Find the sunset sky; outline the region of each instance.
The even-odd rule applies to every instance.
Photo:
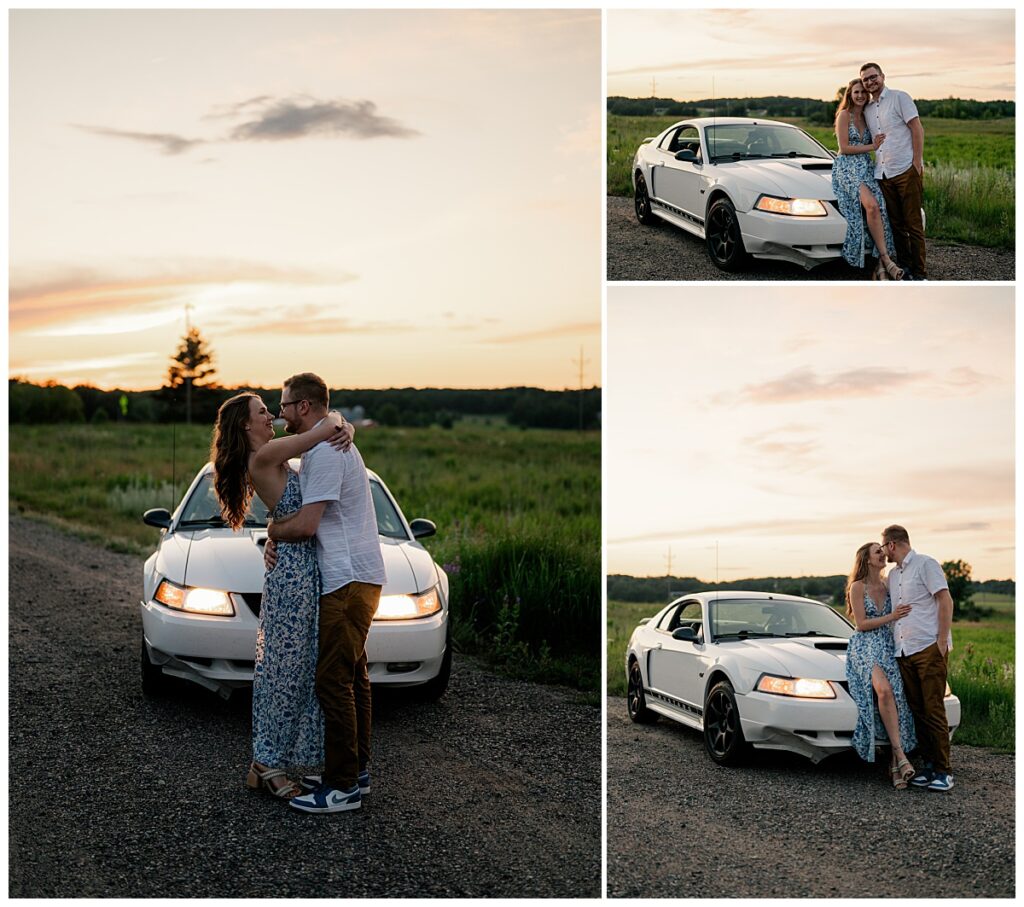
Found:
[[[599,14],[592,11],[16,11],[11,14],[10,375],[134,388],[158,387],[189,316],[215,350],[220,382],[273,385],[297,370],[317,370],[334,386],[575,387],[582,344],[587,385],[600,384],[601,71]]]
[[[777,95],[831,99],[837,88],[855,76],[863,62],[879,62],[886,74],[888,84],[919,98],[937,99],[953,96],[980,100],[1015,99],[1014,54],[1014,14],[1013,10],[971,9],[912,10],[855,8],[844,10],[610,10],[607,22],[607,92],[609,96],[650,97],[654,78],[656,95],[685,101],[715,97],[743,97]]]
[[[942,560],[963,559],[973,566],[975,579],[1014,577],[1014,443],[1013,288],[923,286],[749,288],[736,285],[608,288],[608,371],[604,399],[604,516],[609,574],[664,575],[670,547],[673,575],[715,579],[717,541],[719,578],[847,573],[858,545],[878,538],[882,527],[896,521],[908,528],[914,548]]]

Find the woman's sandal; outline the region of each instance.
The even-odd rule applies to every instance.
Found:
[[[287,775],[283,770],[276,768],[258,768],[257,764],[253,762],[246,777],[246,786],[252,790],[264,790],[276,798],[283,799],[291,799],[302,792],[298,787]],[[283,783],[273,783],[279,779],[284,779]]]
[[[880,265],[885,270],[888,279],[895,281],[903,280],[904,272],[891,258],[888,264]]]
[[[890,773],[892,777],[892,782],[895,789],[902,790],[907,788],[909,778],[913,777],[915,772],[909,761],[904,758],[897,763],[890,763]],[[901,766],[908,767],[902,770]]]

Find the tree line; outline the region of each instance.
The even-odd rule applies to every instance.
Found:
[[[755,111],[757,116],[773,117],[803,117],[813,123],[832,124],[844,84],[832,100],[775,96],[752,98],[729,98],[707,99],[684,102],[669,98],[630,98],[619,96],[608,97],[606,104],[608,113],[613,115],[643,117],[657,115],[691,117],[710,115],[712,109],[717,116],[750,116]],[[950,97],[936,100],[914,99],[921,116],[966,120],[1015,117],[1015,102],[1008,100],[980,101]]]
[[[554,391],[525,387],[494,389],[397,388],[391,389],[330,389],[331,407],[351,411],[360,406],[365,417],[384,425],[416,427],[434,425],[450,427],[462,417],[502,420],[521,428],[579,429],[582,402],[583,427],[589,430],[600,426],[601,388],[591,388],[580,391]],[[185,421],[187,384],[167,385],[155,390],[104,390],[88,385],[65,386],[54,382],[34,384],[19,378],[9,379],[9,419],[11,423],[53,423],[160,422]],[[274,413],[278,410],[281,388],[201,386],[191,386],[191,419],[204,423],[212,423],[221,404],[236,393],[254,390]]]
[[[843,575],[792,577],[766,577],[717,582],[708,582],[692,577],[637,577],[626,575],[608,575],[607,580],[608,600],[664,605],[676,597],[699,591],[732,590],[754,591],[794,595],[828,601],[835,607],[845,608],[845,590],[847,577]],[[971,578],[971,566],[962,559],[942,563],[954,604],[954,616],[960,620],[984,616],[986,610],[976,604],[972,596],[981,593],[1015,595],[1015,580],[998,580],[976,581]]]

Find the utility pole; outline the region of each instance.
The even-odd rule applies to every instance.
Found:
[[[667,597],[669,601],[671,601],[672,595],[671,583],[672,575],[672,548],[669,544],[666,559],[666,575]]]
[[[584,414],[583,410],[584,394],[584,366],[591,360],[583,358],[583,347],[581,344],[579,358],[572,360],[573,364],[578,366],[578,375],[579,389],[578,394],[579,426],[579,431],[582,432],[584,428]]]
[[[185,378],[186,396],[186,423],[191,425],[191,397],[192,377],[188,374]],[[190,334],[191,330],[190,315],[190,311],[195,307],[190,303],[186,303],[184,307],[185,308],[186,328],[186,339]]]

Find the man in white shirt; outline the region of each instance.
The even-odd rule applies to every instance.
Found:
[[[302,786],[314,788],[307,794],[291,799],[290,806],[308,812],[333,812],[360,808],[362,792],[368,791],[372,703],[365,648],[366,638],[386,579],[373,502],[365,466],[355,445],[343,452],[323,443],[302,455],[300,478],[303,506],[293,517],[269,525],[270,540],[294,541],[316,536],[321,585],[316,691],[325,717],[325,765],[322,777],[305,778]],[[302,373],[284,381],[280,407],[289,433],[310,430],[328,414],[329,396],[325,381],[311,373]]]
[[[926,252],[922,214],[924,130],[915,104],[908,93],[886,87],[884,74],[876,63],[865,63],[860,70],[861,80],[872,98],[865,109],[865,118],[872,134],[884,134],[885,139],[875,153],[875,174],[883,193],[899,263],[905,270],[910,269],[913,279],[926,279]]]
[[[895,650],[908,703],[914,716],[919,752],[925,761],[911,781],[914,786],[944,792],[952,789],[953,783],[950,761],[949,731],[944,702],[948,668],[948,653],[952,647],[951,627],[953,604],[943,571],[935,559],[913,551],[906,528],[892,524],[882,532],[882,546],[889,562],[895,564],[888,574],[887,581],[893,609],[905,604],[912,606],[909,614],[893,623]]]

